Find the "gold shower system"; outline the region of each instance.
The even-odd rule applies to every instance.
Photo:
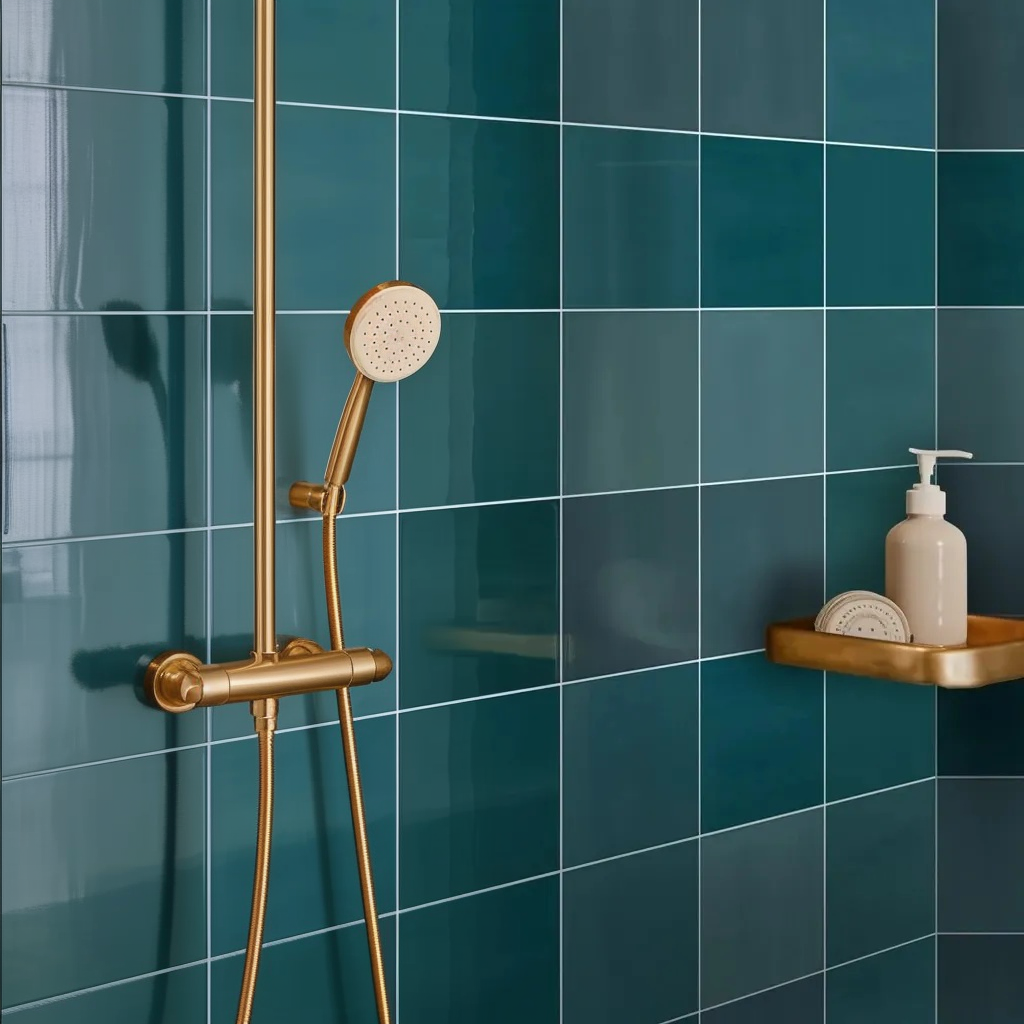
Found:
[[[345,491],[374,381],[398,381],[419,369],[432,354],[440,332],[440,315],[429,295],[414,286],[398,281],[378,285],[353,305],[345,324],[344,343],[357,371],[334,440],[323,484],[299,482],[292,485],[288,498],[293,506],[322,514],[324,575],[331,648],[328,652],[310,639],[292,639],[279,650],[275,615],[275,0],[255,0],[254,302],[253,333],[254,565],[254,652],[244,661],[206,665],[187,652],[166,652],[153,659],[146,672],[146,693],[159,708],[172,713],[248,700],[258,740],[259,790],[255,868],[250,922],[236,1024],[248,1024],[252,1011],[266,912],[273,813],[274,738],[279,698],[332,689],[336,691],[365,921],[379,1024],[391,1024],[349,688],[383,680],[392,670],[391,658],[380,649],[346,648],[338,583],[336,519],[344,507]]]

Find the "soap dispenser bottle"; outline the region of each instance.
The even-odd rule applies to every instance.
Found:
[[[971,453],[955,450],[911,450],[917,457],[921,480],[905,493],[907,518],[888,531],[885,549],[885,594],[901,608],[907,617],[914,643],[939,646],[963,645],[967,638],[967,584],[966,539],[959,529],[945,520],[946,495],[931,479],[937,457],[971,459]]]

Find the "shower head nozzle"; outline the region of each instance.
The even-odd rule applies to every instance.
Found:
[[[413,374],[427,362],[435,350],[440,334],[441,321],[438,307],[426,291],[405,282],[394,281],[380,284],[360,298],[351,310],[346,321],[344,335],[346,348],[357,370],[375,382],[395,382]]]
[[[421,369],[434,352],[440,335],[441,319],[437,305],[425,291],[405,282],[393,281],[378,285],[362,296],[352,308],[346,320],[344,334],[345,345],[357,372],[336,433],[325,476],[325,487],[342,488],[348,480],[374,382],[397,382]]]

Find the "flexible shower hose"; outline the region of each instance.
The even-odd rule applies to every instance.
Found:
[[[336,690],[352,822],[375,999],[379,1024],[392,1024],[387,998],[385,969],[381,943],[355,733],[350,691],[349,686]],[[325,589],[332,650],[344,650],[344,635],[338,576],[336,520],[340,507],[342,490],[331,487],[328,491],[323,518],[323,556]]]
[[[263,937],[268,890],[273,813],[274,771],[274,749],[273,742],[277,716],[277,699],[253,701],[252,708],[258,739],[259,769],[259,787],[256,855],[249,930],[247,939],[245,961],[236,1024],[249,1024],[251,1016]]]

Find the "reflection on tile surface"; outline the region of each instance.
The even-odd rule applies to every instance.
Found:
[[[400,486],[402,507],[411,508],[468,502],[551,496],[558,493],[559,327],[558,314],[459,314],[444,314],[440,344],[426,366],[400,388]]]
[[[715,1005],[822,969],[822,881],[823,845],[822,811],[814,810],[713,835],[702,840],[702,999],[705,1006]]]
[[[563,489],[565,493],[588,493],[690,484],[697,481],[698,391],[699,387],[698,342],[698,315],[694,312],[568,312],[563,319],[562,377]]]
[[[698,767],[697,665],[687,665],[578,683],[563,690],[562,814],[563,818],[563,864],[579,864],[688,837],[697,833]]]
[[[566,678],[581,678],[685,661],[697,656],[697,490],[686,488],[578,498],[563,502],[564,631],[571,639],[571,659],[564,670]]]
[[[559,781],[558,692],[547,690],[426,710],[400,715],[400,789],[399,800],[400,900],[407,908],[558,869]]]
[[[559,306],[559,132],[556,126],[506,122],[402,115],[400,119],[400,276],[427,289],[443,309],[553,309]]]
[[[369,0],[348,0],[344,5],[315,0],[290,0],[277,6],[277,98],[282,101],[389,108],[395,105],[395,27],[396,5]],[[251,97],[253,78],[253,9],[249,0],[216,0],[210,4],[210,32],[212,91],[214,96]]]
[[[436,1024],[441,1020],[454,1024],[479,1024],[482,1020],[498,1024],[555,1024],[559,1019],[559,879],[549,878],[432,906],[401,917],[402,963],[400,990],[403,1019],[407,1024]]]
[[[400,527],[401,707],[407,707],[555,683],[558,679],[558,503],[551,501],[447,509],[402,515]]]
[[[689,842],[569,872],[564,877],[564,1019],[567,1024],[619,1024],[626,1020],[640,1024],[661,1024],[697,1009],[698,897],[698,843]]]
[[[346,309],[374,283],[395,278],[395,137],[394,114],[288,106],[281,108],[277,120],[277,143],[280,156],[277,167],[277,306],[278,310]],[[217,101],[212,106],[211,147],[211,248],[213,307],[220,310],[250,310],[252,306],[252,105]]]
[[[282,798],[276,807],[266,937],[268,941],[359,920],[363,916],[339,728],[329,727],[280,734],[276,744],[276,783]],[[254,810],[257,800],[257,750],[254,742],[220,744],[212,750],[211,835],[212,952],[216,955],[245,947],[252,880]],[[392,716],[357,723],[356,731],[378,907],[381,914],[395,909],[395,725]]]
[[[4,542],[152,531],[204,525],[205,519],[204,359],[205,323],[201,317],[132,316],[114,312],[104,316],[4,317],[6,410],[5,453],[6,472]],[[132,500],[124,500],[125,481],[132,481]]]
[[[520,0],[516,3],[496,4],[482,0],[402,0],[399,47],[400,61],[400,105],[404,109],[548,120],[559,119],[559,71],[560,5],[552,0]]]
[[[91,88],[198,94],[204,93],[204,0],[168,0],[160,5],[124,0],[5,0],[2,13],[3,81]]]
[[[5,87],[3,91],[3,159],[4,200],[3,233],[3,302],[5,310],[98,310],[128,307],[141,310],[202,309],[204,304],[204,160],[205,104],[201,101],[118,94]]]
[[[167,716],[143,704],[142,675],[148,661],[164,649],[183,649],[205,655],[205,543],[203,534],[180,534],[7,549],[3,553],[2,681],[3,685],[3,776],[128,755],[170,746],[203,742],[205,723],[202,715]]]
[[[566,307],[675,308],[696,306],[698,281],[698,139],[690,135],[569,126],[564,132],[563,205],[563,251],[564,303]],[[595,210],[607,211],[596,217]]]
[[[565,120],[593,124],[696,130],[698,123],[698,0],[632,0],[627,5],[615,0],[563,0],[563,69],[562,73],[563,115]]]
[[[198,960],[206,953],[203,871],[203,750],[190,750],[3,783],[3,1006],[7,1007]]]

